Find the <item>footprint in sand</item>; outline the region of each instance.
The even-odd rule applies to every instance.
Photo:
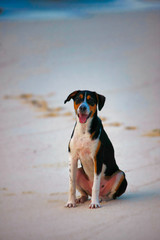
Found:
[[[9,190],[5,187],[1,188],[0,187],[0,191],[5,191]]]
[[[31,195],[35,193],[32,191],[25,191],[21,193],[24,195]]]
[[[5,193],[5,196],[9,196],[8,197],[12,196],[16,196],[16,194],[14,193]]]
[[[128,126],[124,128],[127,130],[136,130],[138,128],[134,126]]]
[[[160,137],[160,129],[153,129],[153,130],[143,135],[143,136],[150,137]]]
[[[63,195],[67,195],[69,193],[67,192],[53,192],[55,193],[50,193],[50,196],[54,196]]]
[[[35,95],[28,93],[30,94],[23,94],[16,96],[10,96],[8,95],[4,96],[4,99],[13,99],[20,100],[21,102],[21,103],[29,105],[35,111],[39,112],[43,112],[43,115],[37,116],[41,118],[46,118],[62,116],[72,116],[72,113],[70,112],[64,112],[63,113],[64,109],[63,107],[54,107],[54,108],[49,106],[49,104],[45,98],[46,97],[51,97],[55,94],[54,93],[50,93],[45,96],[39,95]]]
[[[104,126],[118,127],[123,125],[122,124],[122,123],[117,122],[114,122],[110,123],[105,123]]]
[[[104,122],[108,119],[106,117],[102,117],[100,116],[101,121]]]

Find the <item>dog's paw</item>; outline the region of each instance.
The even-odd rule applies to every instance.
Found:
[[[89,206],[90,209],[100,208],[101,207],[99,203],[98,202],[96,203],[92,203],[91,201],[91,204]]]
[[[83,203],[87,201],[88,200],[88,196],[82,196],[78,198],[77,197],[76,202],[78,204]]]
[[[66,203],[65,207],[70,208],[75,208],[76,207],[76,203],[74,202],[67,202],[67,205]]]

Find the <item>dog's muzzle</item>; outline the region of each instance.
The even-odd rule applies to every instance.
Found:
[[[87,106],[85,105],[87,104],[81,104],[79,107],[78,111],[78,115],[80,123],[86,123],[88,119],[91,115],[91,111],[90,113],[89,110]]]

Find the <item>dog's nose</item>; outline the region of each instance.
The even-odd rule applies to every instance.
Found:
[[[83,104],[82,104],[79,109],[80,109],[81,112],[85,112],[87,109],[87,107]]]

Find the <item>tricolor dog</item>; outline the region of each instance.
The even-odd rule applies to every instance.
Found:
[[[70,174],[69,189],[69,198],[66,207],[75,207],[79,203],[83,203],[88,200],[88,196],[91,196],[91,202],[88,208],[96,208],[100,207],[100,199],[105,200],[110,199],[114,199],[118,197],[124,193],[127,187],[127,183],[124,172],[120,170],[116,163],[114,155],[114,150],[112,144],[107,135],[103,127],[102,123],[100,119],[97,115],[97,106],[99,111],[103,108],[105,101],[105,96],[87,90],[83,91],[79,90],[71,93],[67,98],[64,103],[65,103],[73,99],[74,103],[74,107],[76,115],[76,122],[69,144],[68,148],[69,154],[69,170]],[[81,196],[76,200],[76,189],[80,192]],[[81,163],[81,168],[78,168],[78,159]]]

